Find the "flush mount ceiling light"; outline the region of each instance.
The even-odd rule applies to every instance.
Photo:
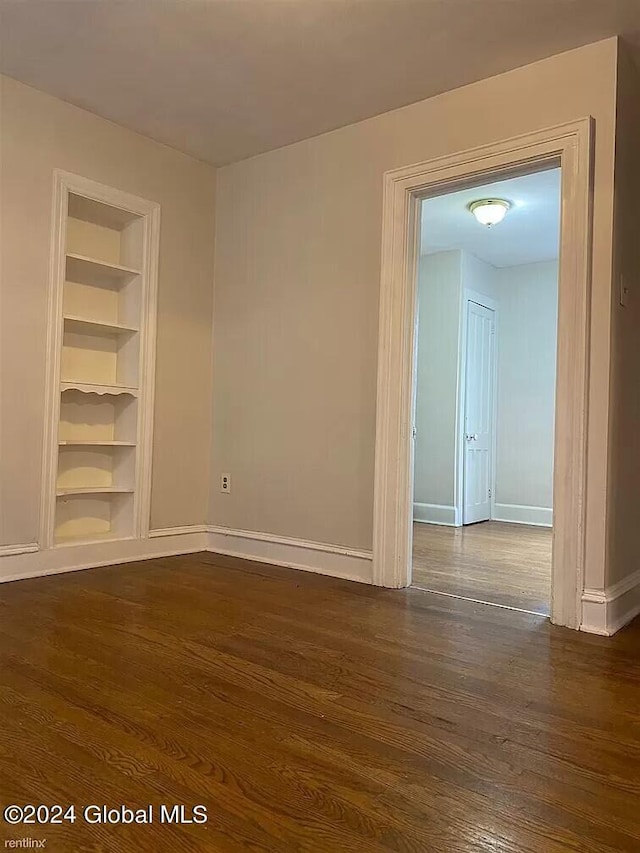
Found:
[[[480,224],[490,227],[502,221],[511,206],[509,202],[503,199],[492,198],[490,199],[482,199],[473,202],[467,207]]]

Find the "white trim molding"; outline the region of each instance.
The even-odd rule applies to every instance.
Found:
[[[413,502],[413,521],[417,522],[449,526],[458,526],[457,519],[456,507],[448,505],[441,505]]]
[[[372,583],[372,552],[335,545],[272,535],[272,534],[204,525],[190,525],[151,530],[148,537],[85,543],[41,550],[37,543],[0,547],[0,583],[4,582],[161,557],[209,551],[249,560],[298,569],[363,583]]]
[[[232,556],[248,560],[303,570],[364,583],[372,583],[372,552],[352,549],[335,545],[273,535],[265,533],[213,526],[209,528],[207,551]]]
[[[582,622],[580,627],[582,631],[608,636],[614,634],[633,619],[640,613],[640,569],[605,590],[585,589],[582,598]]]
[[[554,623],[576,629],[580,626],[585,554],[586,466],[590,296],[592,149],[592,118],[584,119],[388,172],[384,175],[374,496],[373,581],[382,587],[405,587],[411,582],[413,476],[414,370],[420,201],[431,194],[458,189],[486,179],[495,180],[560,165],[562,177],[562,217],[560,247],[557,376],[557,397],[563,404],[557,407],[554,458],[554,525],[551,618]]]
[[[0,545],[0,557],[16,556],[21,554],[34,553],[39,551],[41,546],[36,542],[31,543],[10,545]]]
[[[536,526],[553,527],[553,508],[547,507],[495,503],[493,509],[492,516],[492,520],[503,522]]]
[[[193,528],[175,528],[173,533],[167,530],[163,532],[163,536],[145,539],[127,539],[65,546],[32,552],[4,556],[0,562],[0,582],[5,582],[123,563],[205,551],[207,546],[207,534],[201,527]]]
[[[155,538],[180,535],[193,534],[206,534],[209,529],[208,525],[203,524],[201,525],[194,525],[180,526],[165,528],[158,528],[149,530],[149,538]]]

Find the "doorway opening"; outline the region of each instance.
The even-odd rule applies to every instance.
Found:
[[[412,584],[417,588],[550,615],[559,246],[560,226],[560,169],[556,167],[425,198],[421,203],[417,290],[417,324],[415,370]],[[492,218],[496,206],[504,218],[490,226],[476,219],[474,211],[482,200],[491,200],[484,213]]]
[[[587,462],[590,299],[590,264],[592,240],[593,121],[589,117],[392,170],[384,174],[376,422],[373,527],[373,583],[390,588],[408,587],[412,582],[414,413],[417,292],[421,200],[428,197],[559,166],[561,171],[561,216],[558,291],[558,339],[556,373],[556,399],[553,474],[553,527],[550,618],[553,623],[579,630],[582,623],[586,552]]]

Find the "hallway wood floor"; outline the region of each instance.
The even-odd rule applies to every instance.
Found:
[[[12,827],[0,821],[0,839],[45,839],[52,853],[296,852],[333,853],[628,853],[640,850],[640,621],[608,640],[555,627],[540,617],[409,590],[394,591],[202,553],[0,585],[0,799],[3,804],[119,805],[204,804],[209,812],[207,825],[123,825],[87,824],[80,818],[72,825]]]
[[[457,528],[418,523],[413,524],[413,585],[420,588],[518,608],[548,615],[550,610],[552,530],[547,528],[489,521]]]

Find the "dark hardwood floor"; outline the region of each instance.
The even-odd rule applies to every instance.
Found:
[[[552,535],[551,528],[489,521],[457,528],[420,523],[413,524],[413,586],[425,589],[522,609],[546,615],[550,613]]]
[[[203,553],[5,584],[0,587],[0,797],[3,807],[12,803],[128,806],[202,804],[209,810],[206,825],[155,824],[149,825],[89,825],[79,817],[73,825],[12,827],[0,821],[0,839],[47,839],[47,851],[141,853],[196,851],[316,851],[320,853],[407,851],[414,853],[638,853],[640,843],[640,621],[609,640],[556,628],[543,618],[411,590],[385,590]]]

